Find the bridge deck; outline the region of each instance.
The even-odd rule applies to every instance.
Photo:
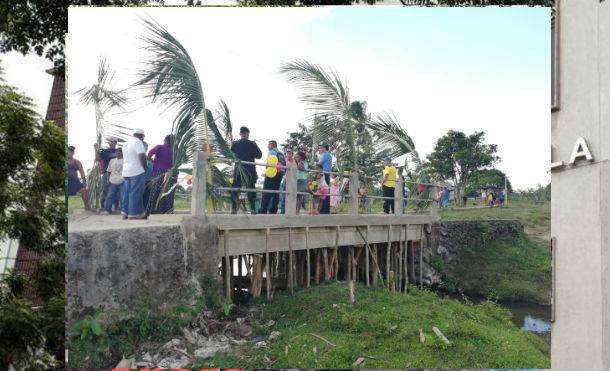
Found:
[[[348,215],[298,215],[294,216],[276,215],[253,215],[241,214],[235,215],[216,214],[208,216],[208,221],[218,227],[220,236],[219,247],[219,257],[227,254],[231,256],[272,252],[364,244],[364,240],[358,230],[359,229],[369,243],[381,243],[391,241],[420,240],[423,226],[433,223],[438,217],[427,215],[396,215],[374,214]],[[103,216],[87,213],[69,216],[69,231],[89,231],[109,229],[140,228],[151,228],[164,226],[179,225],[186,214],[151,215],[148,220],[124,221],[119,215]],[[267,228],[269,228],[269,237],[267,237]]]

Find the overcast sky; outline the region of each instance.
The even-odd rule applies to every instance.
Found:
[[[386,7],[263,8],[70,8],[67,47],[69,144],[77,146],[77,156],[86,168],[92,166],[95,135],[94,110],[79,103],[73,92],[95,83],[99,59],[105,56],[116,73],[116,88],[123,88],[132,83],[147,54],[138,38],[143,29],[137,18],[150,15],[165,27],[186,47],[197,68],[203,87],[207,106],[213,110],[221,98],[228,102],[235,128],[244,124],[251,128],[251,136],[264,151],[268,139],[281,141],[310,115],[296,92],[277,72],[280,62],[302,58],[336,69],[349,87],[352,100],[367,100],[369,113],[391,111],[411,136],[422,156],[430,153],[436,140],[450,129],[467,132],[485,131],[487,143],[496,143],[502,161],[496,166],[507,173],[515,188],[535,187],[539,183],[545,185],[551,180],[548,171],[550,155],[550,10],[546,8],[405,8]],[[135,94],[131,94],[130,113],[115,116],[129,127],[145,129],[150,145],[159,144],[170,129],[173,116]]]

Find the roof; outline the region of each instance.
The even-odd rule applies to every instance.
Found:
[[[51,94],[48,107],[45,119],[54,121],[60,128],[65,128],[65,80],[64,76],[54,74],[54,79],[52,87]],[[51,73],[51,70],[47,70],[47,72]]]

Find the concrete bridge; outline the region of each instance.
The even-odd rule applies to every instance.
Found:
[[[207,202],[206,179],[208,159],[206,153],[200,153],[195,166],[190,214],[151,215],[148,220],[121,220],[120,216],[102,216],[85,213],[69,216],[69,244],[66,262],[67,290],[67,318],[76,317],[89,309],[124,307],[135,300],[162,301],[177,300],[182,293],[195,291],[200,293],[222,291],[227,298],[246,290],[253,296],[261,295],[263,288],[270,299],[275,289],[289,289],[331,279],[349,281],[358,280],[368,285],[381,283],[396,290],[406,290],[406,283],[421,283],[422,249],[425,245],[433,223],[439,220],[433,207],[431,215],[402,214],[402,192],[396,192],[395,201],[397,205],[395,214],[358,214],[357,195],[358,173],[351,173],[348,214],[322,215],[295,215],[296,203],[296,166],[287,168],[286,215],[208,214],[204,206]]]

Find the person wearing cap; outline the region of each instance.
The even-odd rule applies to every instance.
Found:
[[[130,139],[126,141],[122,148],[123,156],[123,163],[122,176],[124,180],[122,189],[121,202],[121,212],[124,219],[147,219],[143,207],[143,197],[145,178],[145,174],[147,167],[147,162],[146,153],[143,141],[145,135],[143,129],[136,129]]]
[[[102,191],[100,197],[100,205],[104,207],[109,185],[108,180],[110,175],[108,171],[108,166],[111,160],[116,157],[117,146],[118,138],[113,136],[107,137],[108,148],[99,149],[97,143],[94,144],[96,159],[100,165],[102,173]],[[115,206],[118,206],[119,198],[116,198],[114,201]]]
[[[240,129],[240,139],[234,142],[231,147],[232,152],[236,155],[237,158],[243,161],[254,162],[255,159],[259,159],[262,157],[262,153],[257,144],[253,141],[249,140],[249,135],[250,131],[247,127],[243,126]],[[234,181],[231,186],[233,188],[239,188],[243,187],[251,189],[254,189],[256,184],[257,176],[255,165],[249,164],[241,164],[246,174],[243,180],[239,172],[234,169],[233,176]],[[249,201],[251,214],[256,214],[256,192],[248,192],[247,195]],[[238,191],[231,191],[232,211],[233,215],[237,212],[238,202]]]
[[[391,164],[391,158],[386,156],[383,160],[384,170],[383,169],[382,189],[382,193],[383,197],[390,197],[393,199],[384,199],[383,207],[384,213],[388,214],[390,213],[394,213],[394,198],[395,184],[397,173],[396,167]]]
[[[330,184],[330,173],[332,170],[332,156],[329,151],[329,145],[325,143],[321,143],[319,146],[319,158],[318,165],[320,165],[323,172],[326,184]],[[322,204],[320,210],[320,214],[330,214],[330,197],[323,198]]]

